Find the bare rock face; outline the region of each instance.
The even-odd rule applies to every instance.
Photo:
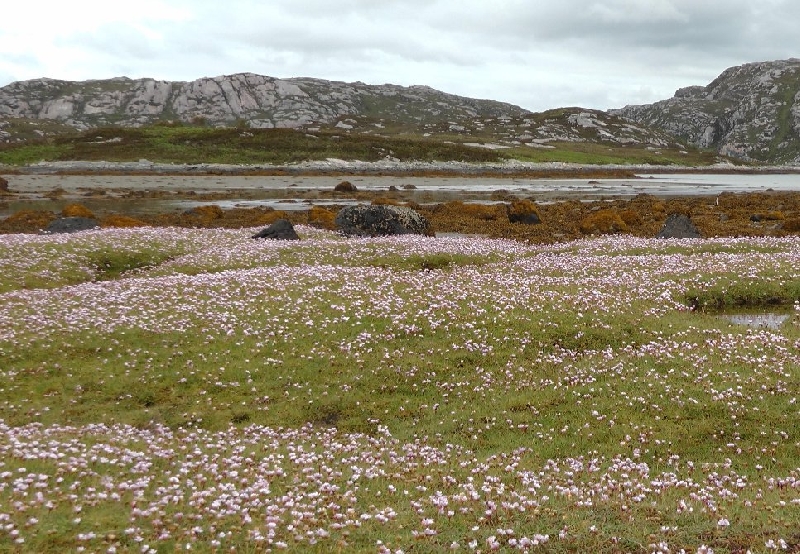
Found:
[[[700,148],[711,148],[724,155],[745,160],[782,164],[800,162],[800,58],[750,64],[729,68],[707,86],[696,86],[679,89],[672,98],[649,105],[629,106],[610,112],[637,124],[661,129]]]
[[[357,205],[346,207],[339,211],[335,220],[337,228],[344,234],[348,236],[376,236],[411,234],[431,235],[430,224],[426,218],[411,208],[391,205]]]
[[[168,120],[187,122],[203,121],[212,125],[230,125],[244,120],[253,128],[295,128],[314,123],[333,124],[346,117],[356,115],[376,116],[366,106],[380,104],[387,118],[408,117],[412,114],[429,113],[438,117],[469,118],[519,116],[526,112],[522,108],[499,102],[471,99],[448,94],[425,87],[409,87],[336,82],[308,78],[282,79],[249,73],[203,78],[188,82],[173,82],[121,77],[104,80],[73,82],[45,78],[18,82],[0,88],[0,118],[22,118],[55,120],[82,129],[111,125],[138,126]]]

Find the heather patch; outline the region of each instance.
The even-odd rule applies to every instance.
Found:
[[[392,552],[426,551],[761,552],[800,549],[800,439],[797,432],[800,349],[800,313],[797,308],[779,328],[750,329],[696,309],[695,297],[751,298],[738,290],[781,292],[783,302],[797,302],[798,240],[789,238],[671,241],[610,237],[544,246],[501,240],[416,237],[353,239],[299,225],[300,242],[250,240],[253,229],[104,229],[70,236],[4,236],[0,245],[3,275],[12,275],[0,295],[0,421],[0,544],[2,548],[47,551],[278,550]]]

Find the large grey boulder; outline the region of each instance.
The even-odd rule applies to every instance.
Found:
[[[83,217],[62,217],[51,222],[43,231],[48,234],[71,233],[99,228],[99,223],[96,219]]]
[[[411,208],[391,205],[358,205],[346,207],[339,211],[335,220],[336,227],[339,231],[348,236],[376,236],[409,234],[430,235],[431,231],[430,224],[426,218]]]
[[[656,238],[703,238],[700,232],[687,215],[674,213],[668,216],[662,229],[656,236]]]
[[[278,219],[271,225],[253,235],[252,238],[263,238],[275,240],[300,240],[291,222],[285,219]]]

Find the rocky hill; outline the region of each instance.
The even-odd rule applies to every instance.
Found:
[[[243,126],[253,128],[294,128],[313,133],[321,128],[332,128],[344,134],[369,134],[381,136],[429,136],[492,148],[523,146],[549,150],[554,143],[596,142],[620,146],[635,145],[655,149],[684,147],[663,131],[654,131],[601,111],[569,108],[534,114],[514,105],[489,100],[478,100],[444,93],[425,86],[372,85],[328,81],[308,78],[282,79],[245,73],[183,82],[120,78],[79,82],[39,79],[13,83],[0,89],[0,142],[14,142],[107,126],[138,127],[166,121],[224,126]]]
[[[661,129],[700,148],[711,148],[726,156],[765,163],[790,164],[800,163],[800,58],[778,61],[755,63],[729,68],[707,86],[695,86],[679,89],[672,98],[648,105],[628,106],[611,112],[637,124]]]
[[[161,121],[204,122],[217,126],[231,126],[243,121],[252,128],[294,128],[314,124],[334,124],[342,118],[356,116],[383,118],[391,120],[417,120],[434,117],[458,121],[464,119],[521,115],[526,111],[513,105],[487,100],[476,100],[448,94],[423,86],[370,85],[301,78],[284,80],[250,73],[199,79],[191,82],[172,82],[149,79],[132,80],[124,77],[80,82],[40,79],[16,82],[0,89],[0,117],[59,121],[79,129],[112,125],[139,126]]]

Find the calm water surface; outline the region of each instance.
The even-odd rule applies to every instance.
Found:
[[[267,206],[283,210],[307,210],[311,205],[350,204],[359,202],[351,196],[330,194],[334,187],[343,177],[306,176],[102,176],[8,175],[9,189],[20,194],[0,200],[0,217],[5,217],[21,210],[41,210],[60,211],[66,204],[79,202],[100,215],[111,213],[160,213],[185,210],[203,204],[217,204],[224,208]],[[424,205],[459,200],[467,202],[486,203],[501,201],[510,197],[525,197],[540,202],[628,198],[644,193],[661,196],[714,195],[725,192],[800,191],[800,174],[750,175],[670,174],[643,174],[637,179],[537,179],[446,177],[358,176],[346,178],[361,191],[388,192],[390,187],[397,187],[396,197],[401,200],[410,200]],[[136,198],[136,194],[180,192],[184,194],[191,191],[201,194],[217,192],[235,193],[233,198],[211,201],[162,198]],[[45,199],[44,195],[56,189],[65,190],[64,197],[57,199]],[[104,196],[98,196],[97,191],[104,191]],[[240,198],[235,197],[236,192],[242,193]]]

